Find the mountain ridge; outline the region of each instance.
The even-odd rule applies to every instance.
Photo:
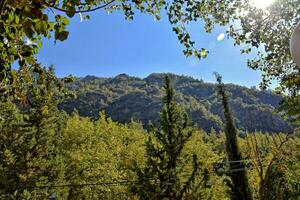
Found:
[[[132,119],[140,121],[145,125],[150,121],[158,125],[158,113],[161,109],[161,99],[163,91],[164,76],[169,75],[176,91],[176,101],[180,103],[187,111],[195,123],[206,131],[210,131],[212,127],[219,132],[222,128],[223,117],[221,104],[218,99],[216,92],[216,84],[212,83],[207,83],[200,79],[196,79],[189,76],[166,73],[153,73],[144,78],[135,77],[124,74],[120,74],[114,77],[106,78],[91,76],[81,77],[71,84],[66,86],[77,94],[77,99],[67,99],[58,106],[69,114],[76,109],[80,115],[88,117],[97,118],[100,111],[105,111],[108,116],[117,121],[122,122],[130,122]],[[225,84],[229,94],[231,108],[237,125],[239,129],[250,131],[287,132],[291,131],[292,127],[277,114],[273,112],[278,105],[282,98],[268,91],[263,91],[233,84]]]

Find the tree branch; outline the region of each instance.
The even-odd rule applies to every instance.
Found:
[[[51,8],[58,10],[62,12],[69,13],[67,12],[78,13],[92,12],[106,7],[116,1],[117,0],[112,0],[100,6],[94,8],[83,10],[78,10],[72,11],[74,10],[68,10],[61,8],[55,6],[50,4],[45,1],[43,2],[44,4],[45,5]]]
[[[7,0],[2,0],[2,2],[0,4],[0,15],[2,15],[3,11],[4,8]]]

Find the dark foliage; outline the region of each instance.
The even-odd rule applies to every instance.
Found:
[[[72,90],[76,92],[78,98],[65,100],[59,107],[71,114],[76,109],[80,115],[97,118],[99,111],[103,110],[114,120],[121,122],[128,122],[132,119],[139,120],[146,126],[150,120],[156,125],[158,125],[158,113],[162,106],[160,101],[163,87],[163,80],[164,74],[152,74],[143,79],[129,76],[125,74],[121,74],[113,78],[99,78],[92,76],[88,76],[84,78],[78,78],[78,80],[67,86]],[[230,84],[226,86],[231,99],[230,106],[232,109],[235,122],[238,129],[251,131],[288,132],[293,128],[277,114],[273,112],[282,98],[273,94],[269,91],[261,91],[253,88],[251,89],[244,87]],[[224,117],[221,103],[218,99],[216,93],[216,84],[205,83],[201,80],[194,79],[190,77],[168,74],[174,82],[174,86],[177,92],[175,100],[184,106],[193,121],[206,131],[210,131],[212,127],[219,132],[222,128],[222,121]]]
[[[192,135],[193,131],[189,125],[190,123],[187,115],[174,101],[174,91],[171,85],[170,79],[166,76],[165,81],[165,95],[163,99],[163,106],[162,111],[160,114],[160,129],[155,129],[152,131],[153,137],[151,135],[146,143],[146,151],[147,159],[146,166],[143,168],[136,167],[137,181],[131,188],[132,192],[139,195],[140,199],[147,200],[161,200],[165,199],[172,200],[178,200],[183,199],[185,195],[191,187],[196,177],[199,166],[196,155],[188,156],[191,158],[184,158],[183,154],[183,150],[186,144]],[[193,166],[185,181],[182,180],[183,167],[188,164],[187,160],[192,160]]]
[[[238,144],[237,139],[237,130],[235,127],[232,116],[230,111],[228,98],[226,92],[225,86],[222,82],[222,77],[218,74],[216,74],[216,78],[218,83],[218,92],[222,101],[224,111],[225,121],[225,126],[226,146],[226,151],[229,162],[229,167],[231,172],[235,171],[235,173],[229,173],[228,176],[230,177],[231,181],[230,185],[231,189],[231,200],[252,200],[252,195],[248,181],[247,174],[245,167],[245,163],[238,161],[243,160]],[[245,170],[234,171],[238,169],[245,169]]]

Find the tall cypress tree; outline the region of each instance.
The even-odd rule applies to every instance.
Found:
[[[227,94],[226,93],[225,86],[222,82],[222,78],[219,74],[215,73],[216,78],[218,83],[218,93],[221,99],[224,111],[225,123],[226,147],[227,156],[229,161],[229,176],[231,180],[230,186],[231,188],[231,200],[252,200],[252,194],[249,185],[247,175],[245,168],[245,164],[242,162],[238,162],[243,159],[241,154],[239,148],[237,141],[237,131],[233,121],[232,115],[230,111]]]
[[[158,129],[152,128],[152,134],[146,143],[146,149],[147,159],[146,166],[142,169],[136,167],[135,171],[137,174],[137,181],[131,188],[132,192],[139,195],[141,199],[159,199],[178,200],[183,199],[185,194],[193,183],[199,167],[196,156],[194,155],[187,159],[192,160],[192,169],[189,175],[182,178],[183,167],[187,165],[186,158],[182,157],[183,150],[185,145],[192,135],[193,132],[189,125],[189,120],[187,114],[179,107],[178,107],[174,101],[174,91],[171,85],[170,80],[167,76],[165,79],[165,95],[163,99],[163,106],[162,111],[160,114],[160,128]]]

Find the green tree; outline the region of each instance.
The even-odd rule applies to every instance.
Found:
[[[265,9],[259,9],[245,3],[244,14],[237,15],[237,21],[239,22],[239,26],[231,25],[228,31],[228,35],[234,39],[236,45],[242,45],[241,53],[245,53],[256,52],[257,56],[248,61],[248,66],[254,70],[258,70],[262,72],[262,81],[260,85],[262,89],[265,89],[276,81],[279,83],[276,88],[276,92],[280,93],[284,98],[281,104],[279,111],[289,119],[299,124],[300,120],[300,107],[299,103],[300,93],[300,84],[299,67],[293,61],[290,52],[290,41],[292,33],[300,19],[299,6],[299,1],[295,0],[275,0],[274,3]]]
[[[93,198],[98,199],[134,199],[134,195],[128,192],[127,187],[120,182],[130,181],[135,177],[131,170],[130,171],[132,160],[136,160],[139,164],[144,162],[144,144],[146,137],[145,132],[140,124],[133,122],[126,124],[119,124],[106,117],[104,113],[100,113],[98,120],[94,121],[88,118],[80,117],[77,113],[73,113],[67,121],[62,137],[61,149],[64,154],[64,161],[66,166],[65,177],[65,182],[70,185],[97,184],[93,186],[91,185],[75,187],[67,187],[66,195],[66,199],[89,199]],[[100,183],[117,183],[104,185]]]
[[[196,155],[189,158],[192,161],[193,165],[189,175],[185,175],[182,170],[188,158],[183,158],[182,155],[185,144],[187,143],[192,135],[193,131],[189,126],[189,122],[187,114],[178,107],[174,101],[174,92],[168,77],[165,77],[165,95],[163,99],[163,107],[160,116],[160,130],[156,129],[152,130],[152,134],[146,143],[146,151],[147,159],[146,166],[142,168],[135,168],[135,172],[137,173],[137,180],[131,189],[132,192],[139,195],[141,199],[167,199],[174,200],[183,199],[185,195],[192,185],[198,172],[199,166]]]
[[[57,80],[52,71],[44,69],[42,73],[30,75],[34,84],[30,84],[26,89],[28,97],[28,102],[19,102],[17,98],[11,98],[6,101],[1,101],[0,118],[1,118],[0,125],[1,134],[0,157],[1,161],[0,168],[1,177],[0,181],[2,197],[6,199],[34,199],[45,198],[49,191],[47,188],[41,189],[37,189],[41,185],[53,184],[61,180],[63,171],[59,170],[62,163],[58,156],[59,150],[56,148],[62,124],[59,120],[62,120],[57,109],[57,89],[55,81]]]
[[[206,200],[221,200],[219,199],[225,200],[229,199],[229,188],[224,183],[228,178],[225,176],[219,176],[218,173],[215,173],[215,168],[216,164],[224,160],[224,142],[223,135],[218,134],[212,135],[212,133],[208,134],[202,131],[196,131],[191,137],[185,146],[183,154],[188,156],[191,155],[196,154],[198,159],[201,164],[201,168],[200,168],[194,183],[191,188],[186,195],[184,199],[195,200]],[[187,165],[184,171],[189,171],[190,173],[192,169],[192,165]]]
[[[228,97],[227,97],[224,84],[222,82],[222,77],[216,73],[216,77],[218,84],[218,92],[220,96],[222,103],[224,111],[225,120],[225,124],[226,146],[226,151],[229,162],[229,172],[228,176],[230,177],[231,181],[230,185],[232,193],[230,198],[233,200],[252,200],[252,194],[249,186],[248,179],[244,163],[239,161],[243,160],[237,141],[237,133],[229,107]]]
[[[265,9],[261,9],[245,4],[245,10],[244,14],[239,15],[237,20],[240,22],[239,26],[231,26],[228,32],[229,36],[235,40],[236,45],[244,44],[241,53],[249,53],[254,50],[258,54],[253,60],[249,60],[248,64],[250,68],[262,71],[263,77],[262,88],[266,88],[274,79],[279,81],[283,90],[299,70],[298,69],[292,59],[290,53],[290,38],[295,27],[299,21],[299,7],[298,9],[299,2],[292,0],[275,0],[274,3]]]
[[[254,191],[255,199],[267,200],[284,199],[299,199],[299,189],[298,185],[300,168],[299,167],[299,152],[295,149],[299,148],[299,138],[292,135],[278,134],[277,135],[264,133],[253,133],[245,138],[240,140],[240,144],[244,155],[249,159],[249,163],[253,169],[253,171],[249,172],[249,181]]]

